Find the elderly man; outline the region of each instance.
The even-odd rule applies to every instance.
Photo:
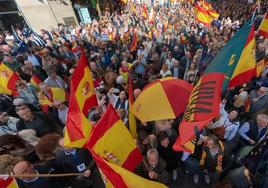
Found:
[[[239,131],[240,137],[241,135],[240,139],[244,144],[248,145],[252,145],[258,142],[264,138],[267,133],[268,128],[268,115],[264,114],[260,114],[258,115],[257,116],[256,121],[252,121],[246,122],[240,127]]]
[[[17,182],[20,188],[46,188],[50,187],[57,188],[63,188],[62,184],[58,178],[50,178],[40,177],[36,176],[38,177],[31,177],[25,178],[27,177],[21,177],[17,179]],[[26,161],[21,161],[14,165],[13,172],[15,175],[32,174],[37,174],[35,175],[42,174],[49,174],[53,172],[53,168],[48,167],[44,166],[34,167],[30,162]]]
[[[250,111],[252,114],[263,110],[267,108],[268,106],[268,87],[264,87],[264,85],[257,90],[252,90],[249,95],[249,98],[251,103],[251,107]]]
[[[144,177],[144,178],[159,182],[166,184],[168,184],[169,176],[168,178],[168,173],[166,170],[166,165],[167,165],[165,161],[159,157],[159,155],[156,149],[150,149],[147,151],[147,155],[144,161],[141,166],[138,167],[137,172],[140,176]]]

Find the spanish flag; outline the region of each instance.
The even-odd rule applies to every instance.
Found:
[[[87,118],[88,113],[91,108],[98,105],[94,89],[93,81],[86,57],[83,51],[81,53],[80,62],[73,74],[71,80],[70,90],[69,108],[64,140],[64,145],[71,147],[77,147],[79,148],[84,146],[88,139],[92,128],[92,126]]]
[[[16,178],[10,177],[0,177],[0,184],[1,188],[19,188],[19,187],[15,179]]]
[[[258,31],[259,34],[264,36],[264,37],[268,39],[268,13],[266,13],[261,24],[259,28],[259,33]]]
[[[101,157],[95,153],[91,151],[92,155],[95,160],[100,171],[101,172],[102,178],[106,186],[106,188],[167,188],[166,186],[160,183],[148,180],[141,177],[119,166],[109,162],[105,160]]]
[[[130,50],[132,52],[136,51],[137,50],[138,40],[138,35],[137,31],[134,31],[134,33],[131,45]]]
[[[92,131],[91,135],[87,144],[88,149],[93,151],[110,162],[117,165],[122,167],[130,171],[134,171],[137,166],[142,160],[142,156],[134,141],[134,140],[115,110],[111,104],[107,108],[105,112],[102,117]]]
[[[205,25],[206,26],[210,26],[210,25],[213,20],[213,19],[209,14],[208,10],[207,10],[204,8],[200,6],[196,3],[194,4],[194,8],[196,15],[196,20],[201,23]]]
[[[40,105],[43,111],[48,111],[48,107],[54,105],[52,104],[56,101],[59,101],[64,102],[69,101],[69,93],[67,92],[63,89],[55,87],[50,87],[48,93],[40,92],[39,92],[38,96]]]
[[[212,8],[212,4],[204,0],[201,1],[201,6],[207,10],[211,10]]]
[[[42,83],[41,79],[35,74],[33,74],[31,79],[30,82],[34,87],[38,88],[40,83]]]
[[[131,134],[133,138],[137,138],[137,126],[135,117],[133,113],[132,112],[133,105],[134,101],[133,88],[132,79],[130,75],[128,78],[129,83],[128,88],[129,104],[129,111],[128,115],[129,123],[129,129]]]
[[[17,95],[16,86],[16,81],[20,79],[18,75],[12,70],[9,67],[2,63],[0,63],[0,93],[3,94],[13,95]]]
[[[219,13],[218,13],[214,10],[210,9],[212,10],[208,10],[208,14],[212,17],[210,18],[217,20],[219,17]]]
[[[245,23],[243,27],[239,30],[217,54],[206,69],[205,74],[213,72],[225,73],[225,80],[223,86],[223,90],[226,90],[227,86],[232,87],[245,83],[251,80],[256,75],[255,48],[254,25],[251,20],[249,22]]]

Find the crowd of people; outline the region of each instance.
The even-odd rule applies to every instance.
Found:
[[[14,96],[0,94],[0,174],[44,174],[85,173],[78,176],[51,178],[36,177],[16,178],[20,188],[34,188],[99,187],[104,187],[100,173],[89,151],[85,149],[65,147],[63,143],[63,135],[68,113],[68,94],[70,90],[70,80],[75,69],[79,62],[80,50],[84,50],[88,60],[88,65],[91,70],[99,106],[88,112],[88,119],[93,125],[97,123],[109,103],[113,105],[124,123],[128,128],[128,79],[131,75],[134,99],[138,97],[144,87],[157,79],[168,77],[176,77],[195,85],[206,68],[218,52],[247,20],[251,18],[256,8],[255,16],[256,30],[263,16],[268,10],[268,1],[260,1],[257,10],[255,4],[249,4],[244,0],[219,0],[213,3],[213,7],[220,15],[219,19],[213,21],[211,27],[207,27],[196,21],[193,6],[189,1],[177,1],[173,4],[162,6],[154,6],[155,14],[153,22],[140,15],[144,6],[135,3],[134,10],[130,3],[115,10],[106,9],[98,20],[94,20],[90,23],[73,27],[62,24],[50,31],[42,29],[37,37],[36,33],[26,31],[19,26],[14,28],[13,33],[8,31],[0,35],[0,47],[1,57],[0,61],[19,75],[21,79],[15,82],[18,95]],[[141,123],[137,118],[137,145],[144,157],[144,162],[137,167],[136,173],[144,178],[162,183],[169,186],[179,178],[179,171],[190,177],[197,186],[202,177],[208,186],[245,188],[254,187],[263,188],[268,187],[268,151],[263,159],[263,163],[256,174],[251,174],[248,169],[242,166],[237,160],[245,151],[267,137],[268,133],[268,68],[267,63],[260,76],[245,84],[235,88],[231,88],[223,98],[220,108],[220,116],[208,125],[206,129],[206,135],[201,135],[197,143],[192,143],[195,147],[193,153],[173,151],[172,147],[178,135],[178,126],[182,116],[172,119]],[[268,40],[261,36],[256,34],[256,61],[267,58],[268,52]],[[55,99],[51,93],[52,88],[56,92],[64,91],[65,98]],[[136,32],[138,36],[138,41],[136,49],[130,51],[132,40]],[[33,75],[38,77],[42,82],[37,86],[30,83]],[[43,105],[47,100],[51,101],[48,105]],[[250,104],[250,110],[247,110],[248,100]]]

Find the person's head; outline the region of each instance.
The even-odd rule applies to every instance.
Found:
[[[119,94],[120,101],[121,100],[125,100],[126,98],[126,92],[125,91],[121,91]]]
[[[167,64],[163,64],[162,66],[162,70],[165,71],[169,70],[168,69],[168,65]]]
[[[238,119],[239,111],[239,110],[234,108],[234,109],[231,110],[228,115],[230,121],[236,121]]]
[[[91,72],[92,71],[96,71],[97,67],[96,62],[95,61],[91,61],[89,65],[90,65]]]
[[[2,154],[4,155],[0,155],[0,173],[3,174],[9,174],[11,173],[13,168],[15,164],[23,160],[23,158],[22,157],[8,154]]]
[[[126,110],[124,109],[120,109],[116,110],[117,112],[117,113],[122,121],[124,121],[124,120],[126,116]]]
[[[59,143],[59,141],[61,138],[61,136],[53,133],[54,134],[48,134],[40,138],[40,139],[35,147],[35,151],[40,160],[48,160],[54,158],[54,152]]]
[[[57,78],[57,74],[55,70],[49,70],[51,71],[47,71],[49,72],[47,73],[49,77],[53,78],[51,79],[56,79]]]
[[[179,65],[179,61],[178,60],[174,60],[174,67],[178,67]]]
[[[169,139],[167,133],[164,131],[160,131],[162,132],[159,132],[157,136],[158,138],[158,140],[161,145],[161,146],[166,147],[168,147],[169,143]]]
[[[49,87],[46,83],[43,82],[39,84],[40,90],[45,93],[48,92],[49,92],[50,88]]]
[[[19,105],[15,107],[16,112],[20,118],[26,121],[31,121],[33,117],[32,111],[30,109],[27,105]]]
[[[266,128],[268,125],[268,115],[264,114],[259,114],[259,116],[258,114],[256,119],[257,121],[257,125],[261,128]]]
[[[26,87],[26,86],[23,81],[19,80],[17,80],[15,84],[17,92],[18,91],[20,91],[25,89]]]
[[[30,162],[26,161],[21,161],[16,164],[15,165],[13,169],[14,176],[15,175],[31,174],[36,174],[36,172],[33,166]],[[27,177],[29,178],[22,177],[24,178],[20,177],[18,178],[24,180],[28,180],[28,181],[33,179],[36,177]]]
[[[152,148],[148,150],[147,153],[147,158],[150,165],[151,166],[154,168],[157,166],[159,160],[159,156],[157,150],[153,148]]]
[[[57,109],[62,110],[64,110],[66,107],[63,101],[57,100],[55,102],[54,100],[54,105]]]
[[[213,135],[209,135],[206,142],[206,146],[210,149],[213,149],[219,146],[219,140],[217,136]]]
[[[2,59],[6,62],[13,63],[14,61],[12,56],[8,53],[4,53],[4,59]]]
[[[193,63],[191,63],[189,67],[190,70],[195,70],[196,69],[196,65]]]
[[[0,124],[5,123],[8,121],[8,114],[5,112],[0,112]]]
[[[263,95],[268,92],[268,87],[260,87],[258,90],[259,95]]]
[[[147,145],[148,145],[149,141],[148,138],[149,134],[145,131],[140,131],[138,134],[138,139],[142,144]]]
[[[137,99],[137,98],[140,94],[142,92],[141,89],[138,88],[134,90],[133,93],[135,99]]]

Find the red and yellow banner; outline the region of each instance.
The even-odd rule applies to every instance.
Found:
[[[265,58],[263,59],[256,64],[256,75],[258,78],[261,74],[263,70],[268,62],[267,58]]]
[[[200,6],[196,3],[195,2],[194,7],[196,15],[196,20],[201,23],[205,25],[206,26],[210,26],[210,25],[213,20],[213,19],[209,14],[208,10],[207,10],[204,8]]]
[[[137,50],[138,40],[138,35],[137,31],[134,31],[134,33],[131,45],[130,50],[132,52],[136,51]]]
[[[92,127],[92,126],[87,118],[88,113],[91,108],[98,105],[94,89],[93,81],[90,69],[89,69],[87,60],[83,51],[80,58],[80,62],[73,74],[71,80],[71,89],[69,103],[69,108],[65,134],[64,141],[64,145],[71,147],[83,147],[88,140]]]
[[[13,95],[17,95],[16,86],[16,81],[20,79],[18,75],[12,70],[9,67],[2,63],[0,63],[0,93],[3,94]]]
[[[104,181],[106,188],[167,188],[166,186],[160,183],[148,180],[137,175],[121,167],[109,162],[105,160],[100,156],[93,152],[92,153],[93,157],[96,162],[99,169],[101,173],[103,181]]]
[[[15,179],[16,178],[10,177],[5,178],[7,177],[0,177],[0,187],[3,188],[19,188],[19,187]]]
[[[264,36],[264,37],[268,39],[268,13],[266,13],[261,24],[259,28],[259,34]]]
[[[64,102],[69,101],[69,93],[67,92],[63,89],[55,87],[50,87],[49,90],[50,91],[46,94],[42,92],[41,91],[38,95],[40,105],[43,111],[47,111],[49,106],[52,106],[55,101],[57,101]]]
[[[175,145],[174,143],[173,149],[177,151],[182,151],[193,152],[188,150],[185,146],[188,142],[195,138],[195,127],[200,131],[213,119],[219,115],[219,107],[221,99],[222,84],[224,79],[224,73],[208,73],[210,74],[203,75],[193,90],[190,97],[183,119],[179,126],[179,135],[180,135],[177,139]]]
[[[87,144],[88,149],[93,151],[110,162],[133,172],[142,159],[142,156],[134,141],[134,140],[115,110],[111,104],[110,104],[105,112],[102,117],[92,131],[90,138]]]

